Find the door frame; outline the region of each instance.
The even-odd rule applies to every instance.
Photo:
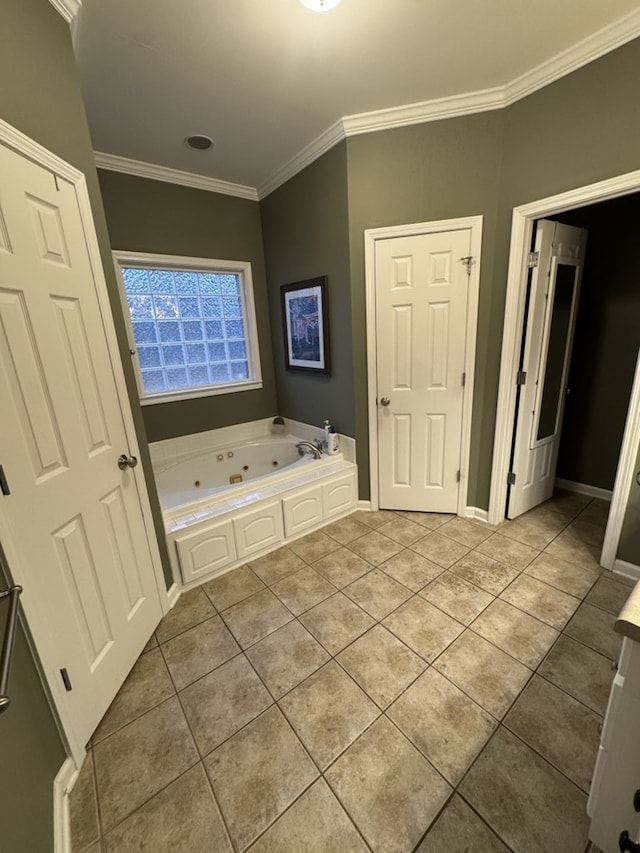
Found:
[[[20,155],[70,182],[74,187],[100,312],[130,455],[140,455],[107,289],[86,181],[83,173],[4,121],[0,118],[0,143]],[[47,604],[32,596],[13,543],[13,536],[0,499],[0,535],[9,571],[14,582],[26,586],[21,601],[23,616],[23,625],[30,640],[68,752],[79,767],[86,753],[85,746],[76,735],[74,721],[64,701],[64,692],[53,652],[56,646],[56,640],[47,623]],[[166,614],[170,608],[170,601],[164,578],[159,548],[151,513],[151,508],[142,466],[138,466],[132,470],[140,505],[162,613]]]
[[[442,220],[369,229],[364,230],[365,268],[367,363],[370,489],[370,508],[375,511],[379,509],[378,425],[377,394],[377,349],[375,266],[376,242],[399,237],[418,236],[442,232],[468,229],[470,233],[470,253],[473,259],[469,275],[466,330],[465,337],[465,384],[463,390],[463,402],[461,432],[460,479],[458,497],[458,516],[476,515],[476,511],[467,507],[468,484],[475,363],[483,217],[480,215],[454,219]]]
[[[513,211],[501,358],[488,520],[492,524],[500,524],[505,518],[507,483],[515,413],[516,389],[516,375],[518,370],[523,323],[528,260],[535,220],[551,216],[578,207],[614,199],[640,191],[640,169],[619,176],[515,207]],[[602,566],[613,568],[628,499],[639,442],[637,437],[640,426],[640,364],[639,360],[631,394],[623,442],[620,454],[601,559]]]

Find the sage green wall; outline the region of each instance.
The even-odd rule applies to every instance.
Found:
[[[364,229],[478,215],[484,216],[482,255],[480,274],[480,297],[469,491],[470,503],[475,504],[482,447],[480,437],[485,405],[484,388],[493,281],[493,270],[502,147],[503,114],[497,111],[353,137],[347,139],[349,215],[351,266],[352,333],[356,427],[361,499],[369,498],[367,387],[365,307]]]
[[[570,394],[567,398],[557,469],[557,477],[606,489],[613,489],[640,343],[640,284],[638,280],[636,256],[637,236],[640,232],[640,195],[635,194],[557,216],[560,221],[587,229],[589,235],[569,379]]]
[[[278,413],[285,417],[319,425],[327,418],[344,434],[354,436],[354,376],[351,340],[352,332],[351,311],[347,190],[346,145],[343,141],[267,197],[261,204],[272,329],[273,353],[278,393]],[[317,376],[285,370],[280,298],[280,286],[322,275],[328,276],[331,361],[331,377]]]
[[[277,412],[260,215],[258,202],[100,169],[99,178],[112,249],[131,251],[251,262],[263,381],[262,389],[141,407],[149,441],[155,441],[268,417]]]

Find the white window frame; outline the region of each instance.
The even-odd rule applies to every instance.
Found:
[[[119,251],[112,252],[120,289],[120,293],[127,329],[128,341],[136,378],[141,406],[149,405],[258,389],[263,388],[251,266],[249,262]],[[145,392],[137,353],[132,321],[121,271],[121,267],[132,268],[180,270],[195,272],[229,273],[239,276],[243,317],[246,337],[247,360],[250,374],[248,379],[193,388],[152,393]]]

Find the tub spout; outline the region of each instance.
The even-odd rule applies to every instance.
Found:
[[[316,459],[320,459],[322,455],[322,451],[314,444],[308,441],[301,441],[295,445],[298,450],[300,455],[304,455],[305,450],[306,450],[312,453]]]

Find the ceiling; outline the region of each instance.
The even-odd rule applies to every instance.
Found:
[[[84,0],[75,25],[74,41],[93,144],[96,151],[254,188],[263,195],[345,134],[418,121],[430,117],[502,106],[543,83],[640,34],[639,0],[390,0],[345,0],[333,11],[318,15],[292,0]],[[185,136],[198,133],[213,137],[216,147],[204,152],[191,151],[184,143]],[[405,111],[395,109],[408,104],[418,105]],[[359,115],[381,110],[386,112],[372,116]]]

